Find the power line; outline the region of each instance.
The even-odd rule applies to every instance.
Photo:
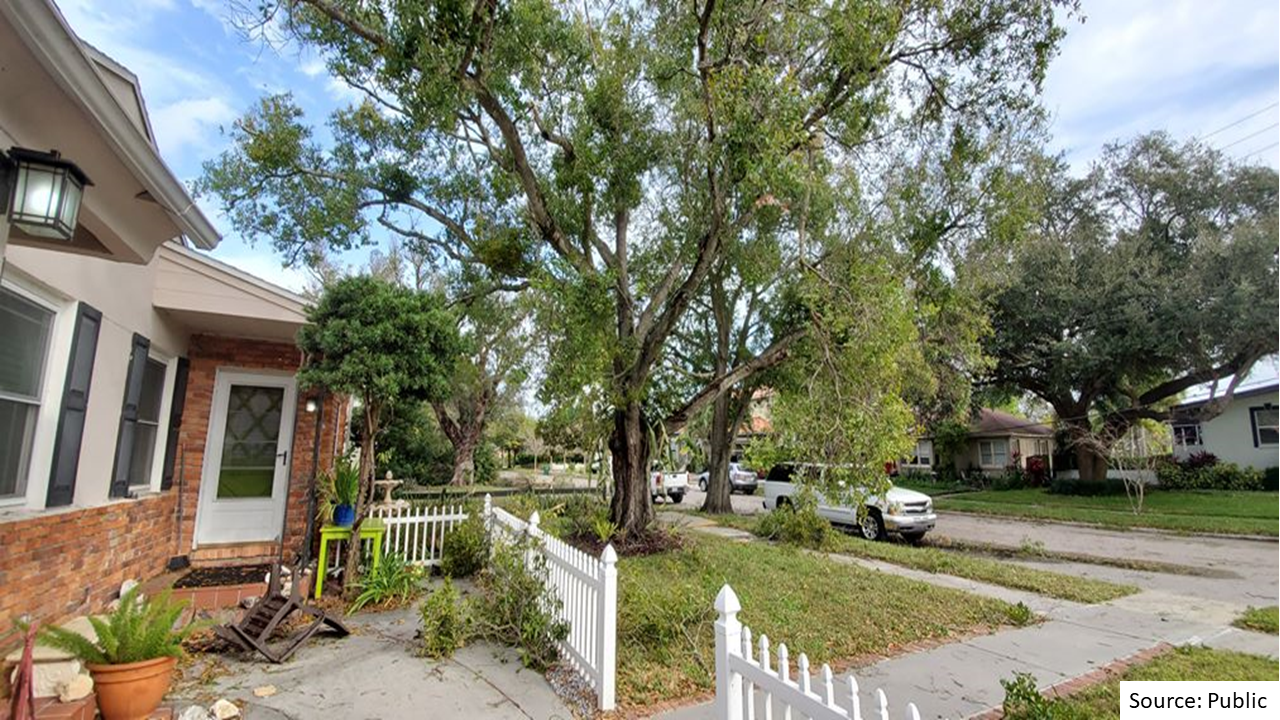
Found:
[[[1280,102],[1274,102],[1268,106],[1236,120],[1209,133],[1200,137],[1202,141],[1214,136],[1226,130],[1241,124],[1250,119],[1277,107]]]
[[[1274,129],[1280,126],[1280,122],[1273,123],[1265,128],[1240,138],[1217,149],[1222,151]]]
[[[1266,146],[1252,151],[1242,156],[1243,160],[1276,147],[1280,145],[1280,141],[1273,142]]]

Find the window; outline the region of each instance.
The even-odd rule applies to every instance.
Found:
[[[928,467],[932,466],[932,440],[917,440],[913,455],[904,465],[915,466]]]
[[[166,366],[158,360],[148,358],[144,369],[138,409],[138,416],[135,429],[128,478],[130,487],[150,485],[165,381]]]
[[[1048,439],[1036,439],[1034,442],[1034,454],[1037,456],[1048,456],[1050,453],[1050,444]]]
[[[1262,407],[1255,407],[1250,409],[1252,423],[1254,435],[1254,446],[1272,446],[1280,444],[1280,410],[1275,407],[1269,405]]]
[[[1193,423],[1191,424],[1181,424],[1173,426],[1173,438],[1175,446],[1182,447],[1197,447],[1202,445],[1201,430],[1199,423]]]
[[[25,492],[28,469],[44,376],[44,370],[54,317],[53,312],[5,288],[0,288],[0,338],[5,339],[0,345],[0,499],[20,496]]]
[[[979,442],[980,460],[981,467],[993,467],[1002,468],[1008,466],[1008,449],[1007,440],[1000,439],[998,440],[983,440]]]

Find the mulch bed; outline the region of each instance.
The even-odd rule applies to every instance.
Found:
[[[612,543],[617,554],[621,557],[653,555],[680,549],[685,544],[681,536],[664,528],[656,527],[641,533],[619,535],[603,543],[596,535],[584,534],[573,535],[563,538],[565,542],[595,557],[599,557],[607,544]]]
[[[264,582],[272,566],[264,564],[260,565],[198,568],[192,570],[177,580],[172,587],[176,589],[240,585]]]

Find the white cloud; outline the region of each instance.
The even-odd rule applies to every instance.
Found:
[[[232,106],[219,96],[180,100],[154,110],[150,113],[152,124],[162,156],[177,157],[189,148],[198,148],[207,157],[210,141],[218,127],[232,121],[238,114]]]
[[[1046,83],[1045,105],[1055,117],[1054,132],[1058,143],[1078,165],[1090,160],[1106,142],[1151,130],[1163,129],[1178,137],[1202,136],[1277,100],[1276,68],[1280,45],[1275,29],[1280,20],[1280,7],[1272,0],[1226,3],[1148,0],[1105,2],[1098,0],[1084,3],[1085,23],[1069,20],[1061,54],[1051,65]],[[1218,148],[1275,122],[1280,112],[1273,110],[1210,139]],[[1276,139],[1274,131],[1228,149],[1237,158]],[[1275,166],[1275,150],[1271,149],[1269,161]]]

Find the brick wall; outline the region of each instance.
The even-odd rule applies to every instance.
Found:
[[[218,367],[296,372],[300,359],[299,349],[288,343],[197,335],[191,338],[188,351],[190,366],[182,426],[179,434],[174,487],[162,493],[133,500],[121,500],[90,508],[71,508],[0,522],[0,648],[12,643],[12,620],[24,615],[50,622],[101,609],[115,597],[124,579],[144,581],[163,572],[169,557],[191,554],[213,390]],[[286,554],[288,562],[300,550],[305,531],[312,468],[316,415],[304,411],[308,394],[300,391],[292,452]],[[329,468],[340,445],[348,408],[345,400],[330,396],[325,402],[319,469]],[[240,547],[218,547],[208,557],[215,562],[233,562],[239,557],[262,559],[263,543],[248,543]]]
[[[121,500],[90,508],[50,512],[0,524],[2,539],[0,555],[0,648],[10,644],[5,637],[13,627],[13,620],[25,615],[45,621],[54,621],[100,608],[115,598],[124,579],[144,580],[162,572],[175,547],[175,492],[167,492],[134,500]]]
[[[190,338],[188,353],[190,364],[185,408],[179,438],[177,485],[181,491],[181,546],[185,555],[192,548],[212,399],[218,368],[296,372],[301,360],[301,354],[294,344],[203,335]],[[299,390],[295,411],[296,423],[290,458],[291,468],[290,492],[287,504],[286,560],[291,561],[300,548],[305,533],[308,497],[312,472],[316,416],[304,410],[309,393]],[[330,467],[335,451],[340,449],[342,429],[345,425],[345,403],[330,395],[325,402],[319,466],[320,470]],[[224,550],[202,555],[224,561],[230,559]]]

